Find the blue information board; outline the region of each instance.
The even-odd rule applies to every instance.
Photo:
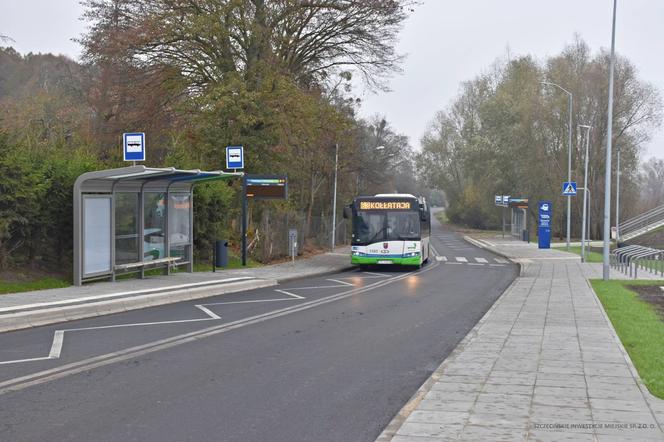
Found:
[[[552,209],[552,205],[551,201],[539,201],[538,206],[538,248],[543,249],[549,249],[551,240],[551,229]]]

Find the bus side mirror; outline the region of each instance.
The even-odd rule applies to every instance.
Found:
[[[344,219],[348,219],[352,218],[352,211],[350,206],[344,206],[343,211],[343,217]]]

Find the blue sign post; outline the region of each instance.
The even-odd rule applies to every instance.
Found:
[[[145,133],[123,133],[123,155],[124,161],[145,161]]]
[[[552,205],[551,201],[539,201],[538,206],[538,249],[549,249],[551,240],[551,229],[552,209]]]
[[[226,169],[244,169],[244,163],[243,146],[226,146]]]

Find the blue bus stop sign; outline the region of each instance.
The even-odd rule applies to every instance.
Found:
[[[146,158],[145,153],[145,133],[123,133],[123,157],[124,161],[145,161]]]
[[[243,146],[226,146],[226,169],[244,169],[244,163]]]
[[[538,206],[538,249],[549,249],[551,240],[551,229],[552,209],[552,205],[551,201],[539,201]]]

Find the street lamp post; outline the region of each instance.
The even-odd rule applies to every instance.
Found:
[[[620,239],[620,232],[619,223],[620,217],[619,213],[620,201],[620,186],[621,168],[620,164],[621,158],[621,150],[619,146],[616,149],[617,162],[616,171],[616,204],[615,213],[616,235],[616,246]]]
[[[581,258],[582,262],[585,262],[585,250],[586,228],[586,224],[588,193],[588,174],[589,152],[589,140],[590,136],[591,126],[587,125],[579,125],[580,128],[586,129],[586,140],[585,157],[584,180],[583,210],[582,223],[582,234],[581,241],[582,245]]]
[[[572,149],[572,123],[573,101],[573,94],[561,86],[557,84],[549,82],[541,82],[541,84],[546,85],[553,86],[568,94],[568,111],[569,115],[568,128],[568,182],[571,181],[571,171]],[[568,251],[570,247],[571,223],[571,196],[567,195],[567,230],[566,247]]]
[[[610,230],[611,178],[612,166],[611,168],[612,142],[612,126],[614,75],[615,53],[615,32],[616,18],[617,0],[614,0],[613,6],[612,29],[609,76],[609,88],[608,97],[606,146],[605,177],[605,189],[603,239],[603,280],[608,281],[610,277],[609,257],[610,245]]]
[[[332,218],[332,225],[331,244],[331,248],[333,252],[335,248],[336,234],[336,215],[337,193],[337,187],[338,165],[338,156],[339,146],[337,142],[335,145],[335,158],[334,181],[333,199]]]

